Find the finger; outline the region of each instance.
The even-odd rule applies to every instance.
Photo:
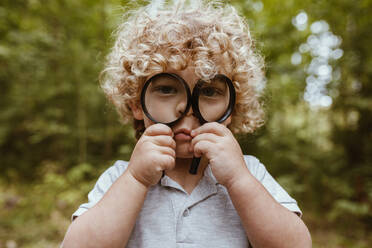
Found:
[[[203,140],[212,142],[213,143],[217,143],[220,136],[217,135],[212,133],[201,133],[193,138],[191,142],[191,147],[194,147],[195,144]]]
[[[174,169],[175,165],[175,158],[173,157],[168,156],[167,160],[164,164],[164,169],[162,170],[170,170]]]
[[[146,128],[144,134],[148,136],[163,135],[168,135],[173,137],[173,132],[171,128],[164,124],[163,124],[157,123],[159,124],[154,124]]]
[[[170,147],[173,149],[176,149],[176,143],[174,139],[170,136],[166,135],[160,135],[156,136],[150,136],[149,139],[150,140],[157,145],[161,146],[165,146]]]
[[[206,155],[207,158],[209,158],[209,150],[210,152],[214,145],[212,142],[204,140],[201,141],[195,144],[194,149],[194,153],[195,157],[201,157],[202,155]]]
[[[217,135],[221,136],[225,135],[228,131],[227,127],[226,127],[223,125],[216,122],[209,122],[211,123],[206,123],[196,129],[192,130],[191,132],[191,136],[194,137],[202,133],[213,133]]]
[[[169,148],[171,147],[163,146],[156,146],[156,148],[154,149],[156,149],[162,154],[171,156],[175,158],[176,156],[176,154],[175,149]]]
[[[159,170],[163,171],[166,170],[170,170],[174,168],[175,166],[175,157],[168,155],[161,155],[157,161],[159,162],[159,166],[160,166]]]

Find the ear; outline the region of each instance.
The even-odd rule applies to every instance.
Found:
[[[134,102],[132,100],[129,104],[130,107],[132,111],[133,115],[136,120],[142,120],[144,119],[143,114],[142,108],[140,104],[138,102]]]

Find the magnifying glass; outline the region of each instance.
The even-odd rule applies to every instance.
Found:
[[[176,74],[170,73],[159,73],[147,80],[141,92],[141,104],[143,111],[147,117],[155,123],[160,123],[165,124],[171,127],[184,117],[192,107],[194,115],[198,118],[201,125],[208,122],[217,122],[221,123],[227,119],[233,111],[235,103],[235,89],[230,79],[226,75],[219,74],[210,80],[206,81],[199,79],[192,92],[192,94],[188,85],[185,80]],[[196,174],[201,158],[194,157],[189,171],[192,174]]]

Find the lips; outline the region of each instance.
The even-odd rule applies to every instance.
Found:
[[[188,141],[192,139],[191,134],[190,136],[191,131],[187,129],[182,129],[175,131],[174,139],[180,141]]]

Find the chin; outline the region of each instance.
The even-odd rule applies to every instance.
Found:
[[[189,158],[193,158],[193,153],[192,153],[188,151],[188,147],[185,148],[187,149],[181,149],[184,147],[178,147],[177,145],[176,152],[176,157],[178,158],[182,158],[184,159]]]
[[[176,152],[176,158],[185,159],[192,159],[193,158],[193,154],[180,154]]]
[[[182,141],[184,142],[176,142],[176,157],[179,158],[193,158],[193,153],[188,151],[191,145],[191,141],[187,142]]]

